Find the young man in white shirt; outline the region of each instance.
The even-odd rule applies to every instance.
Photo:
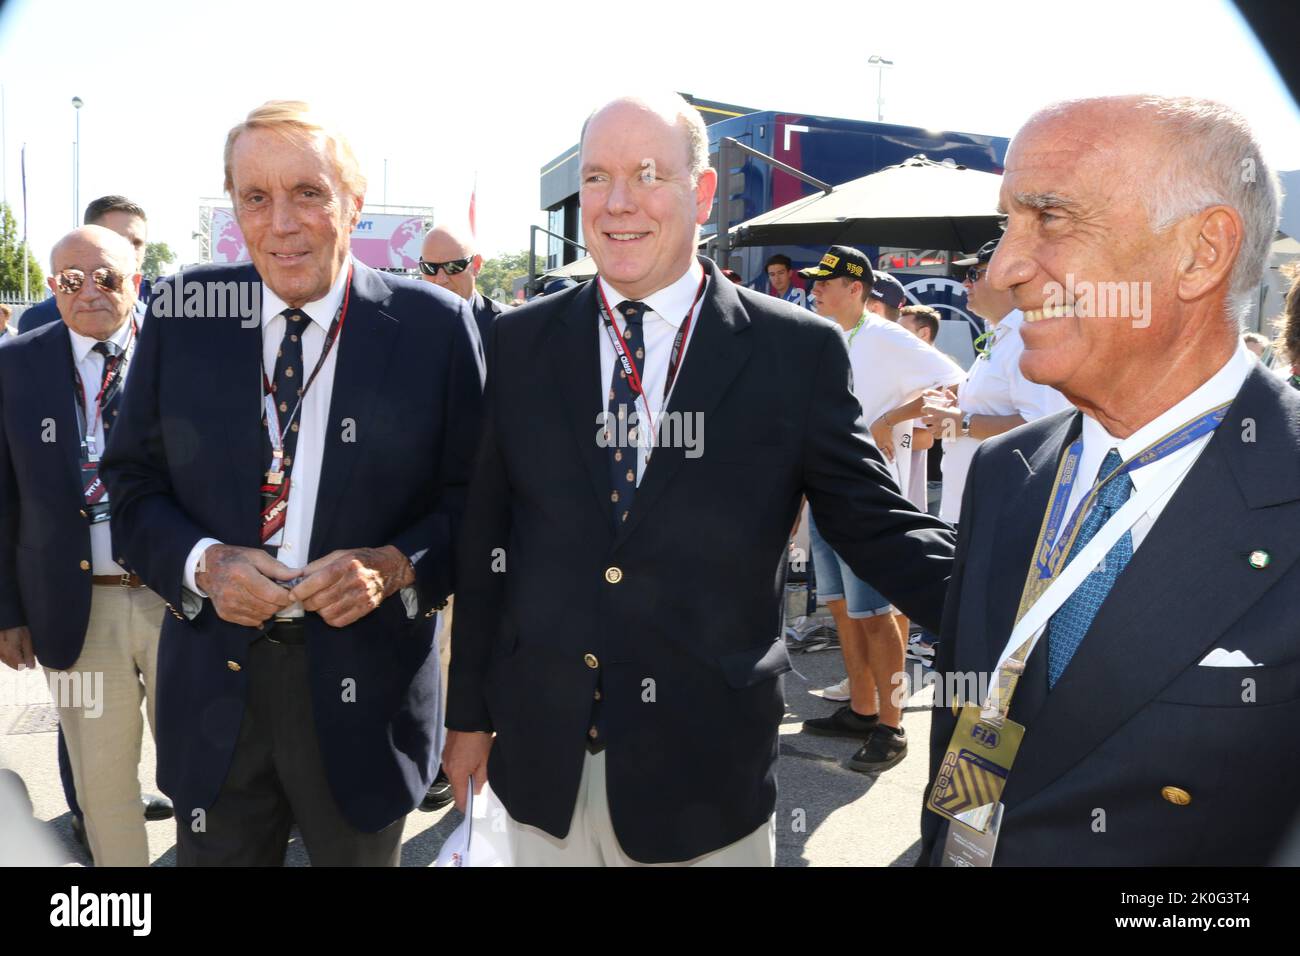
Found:
[[[820,594],[827,600],[838,625],[848,675],[850,701],[831,716],[805,721],[804,729],[812,733],[863,739],[864,745],[849,761],[850,769],[876,773],[896,765],[907,753],[907,740],[901,726],[901,700],[894,692],[903,669],[905,632],[900,632],[893,606],[868,583],[860,580],[823,540],[810,516],[809,529]],[[832,245],[818,265],[800,273],[815,282],[816,312],[840,325],[848,344],[854,391],[862,405],[864,420],[872,423],[884,413],[917,397],[927,388],[954,384],[963,378],[959,366],[897,324],[882,318],[867,308],[874,277],[869,261],[858,249]],[[910,455],[885,454],[886,463],[900,488],[906,487]],[[901,421],[891,434],[894,449],[911,449],[911,425]]]

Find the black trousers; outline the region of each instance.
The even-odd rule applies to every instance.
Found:
[[[305,646],[259,640],[252,645],[250,656],[250,691],[231,767],[216,802],[205,812],[185,820],[178,811],[177,827],[178,861],[179,866],[282,866],[292,825],[296,824],[313,866],[398,866],[404,817],[377,833],[363,833],[345,820],[332,796],[320,752],[312,711]]]

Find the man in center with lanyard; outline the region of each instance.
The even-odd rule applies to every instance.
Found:
[[[51,681],[91,853],[97,866],[146,866],[150,863],[138,774],[143,728],[140,704],[144,699],[150,726],[154,725],[157,655],[163,600],[113,558],[109,501],[99,471],[106,439],[113,431],[138,340],[139,325],[134,308],[140,280],[134,250],[118,233],[92,224],[69,233],[54,247],[50,283],[62,322],[51,323],[21,337],[0,353],[0,479],[5,507],[0,513],[0,658],[13,667],[42,665]]]
[[[1300,456],[1300,397],[1259,366],[1239,342],[1238,315],[1253,302],[1278,222],[1279,189],[1245,120],[1219,103],[1139,96],[1076,101],[1033,115],[1008,148],[1000,200],[1007,228],[989,264],[989,280],[1024,311],[1022,370],[1028,379],[1054,387],[1079,409],[1051,415],[985,441],[973,456],[962,505],[958,553],[935,669],[944,679],[936,693],[921,861],[933,865],[1262,865],[1276,853],[1292,818],[1300,782],[1294,735],[1300,711]]]
[[[580,140],[583,233],[600,272],[597,280],[504,315],[491,328],[486,427],[470,492],[457,569],[457,634],[452,656],[444,765],[463,808],[468,782],[488,783],[507,811],[506,832],[517,865],[772,865],[775,857],[775,772],[783,704],[780,676],[790,668],[780,631],[789,532],[805,492],[824,534],[859,573],[918,618],[934,620],[945,589],[951,531],[899,496],[861,421],[843,336],[832,324],[792,305],[728,282],[714,263],[695,257],[699,225],[707,221],[716,184],[703,119],[680,96],[615,100],[590,115]]]

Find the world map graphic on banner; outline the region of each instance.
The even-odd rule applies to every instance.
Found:
[[[351,251],[357,259],[373,268],[390,269],[414,269],[418,267],[420,249],[425,229],[425,217],[383,214],[363,215],[351,236]],[[212,210],[210,222],[210,245],[212,261],[216,263],[234,263],[250,261],[247,245],[231,210],[218,208]]]

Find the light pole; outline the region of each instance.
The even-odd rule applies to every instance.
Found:
[[[80,224],[79,177],[79,117],[83,102],[80,97],[74,96],[70,102],[74,109],[75,121],[75,135],[73,147],[73,200],[74,210],[73,229],[77,228]]]
[[[891,67],[895,64],[892,60],[886,59],[878,55],[871,55],[868,61],[869,65],[877,66],[878,73],[877,121],[883,121],[883,72],[886,67]]]

